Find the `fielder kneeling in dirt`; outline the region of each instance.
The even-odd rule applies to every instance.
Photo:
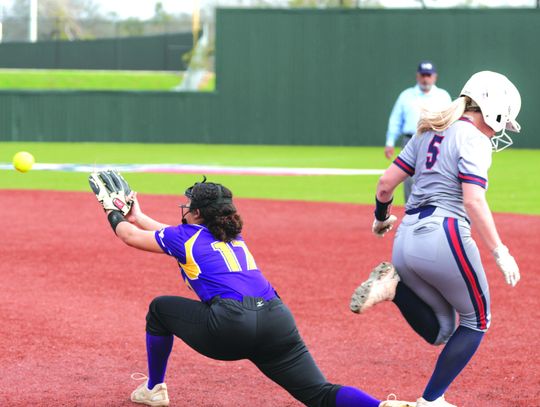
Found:
[[[186,203],[182,206],[182,224],[175,226],[166,225],[150,218],[141,211],[136,196],[121,175],[113,170],[90,174],[90,186],[108,214],[108,219],[117,236],[128,245],[145,251],[168,254],[177,260],[184,280],[199,297],[201,301],[175,296],[158,297],[151,302],[147,316],[146,339],[148,359],[148,378],[131,395],[132,402],[155,406],[168,406],[169,401],[164,376],[175,335],[199,353],[217,360],[250,360],[268,377],[286,390],[295,398],[308,406],[367,407],[410,407],[414,404],[395,400],[380,401],[356,388],[329,383],[320,371],[299,334],[291,312],[262,274],[241,235],[242,221],[233,203],[231,191],[222,185],[205,181],[196,183],[185,191]]]

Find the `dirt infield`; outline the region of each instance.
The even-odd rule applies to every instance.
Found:
[[[168,294],[194,297],[181,282],[174,260],[164,255],[148,254],[125,247],[115,239],[106,219],[90,193],[0,191],[2,230],[0,241],[0,406],[130,406],[129,393],[139,384],[129,379],[132,372],[146,372],[144,329],[146,307],[154,296]],[[384,304],[359,317],[348,310],[348,301],[354,288],[380,260],[390,259],[391,238],[377,239],[370,235],[371,208],[345,204],[240,200],[236,202],[246,222],[244,235],[258,264],[293,311],[302,334],[324,373],[333,382],[357,386],[381,398],[392,392],[405,399],[414,399],[422,392],[439,350],[422,342],[405,323],[392,303]],[[493,324],[471,364],[447,392],[447,399],[461,406],[538,406],[540,402],[540,360],[537,322],[540,318],[540,268],[536,257],[540,248],[540,216],[496,215],[499,231],[521,266],[523,279],[515,289],[509,289],[489,256],[482,252],[491,286]],[[198,355],[180,341],[175,341],[167,377],[172,406],[239,406],[276,407],[300,405],[285,392],[258,372],[249,362],[219,362]],[[179,223],[178,198],[169,196],[141,196],[141,205],[148,214],[167,223]]]

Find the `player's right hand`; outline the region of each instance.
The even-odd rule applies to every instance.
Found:
[[[513,288],[517,284],[520,279],[520,275],[519,268],[513,256],[509,252],[508,248],[502,244],[496,248],[492,252],[495,259],[497,265],[504,276],[507,284],[511,285]]]
[[[372,232],[378,237],[382,237],[393,228],[393,226],[397,219],[397,217],[393,215],[390,215],[386,220],[382,221],[375,219],[372,226]]]
[[[128,195],[127,199],[128,200],[126,201],[131,203],[131,208],[127,215],[126,216],[126,220],[131,223],[136,223],[138,218],[142,213],[137,197],[137,192],[133,191]]]
[[[385,157],[389,160],[393,158],[395,150],[394,147],[386,146],[384,151],[385,155]]]

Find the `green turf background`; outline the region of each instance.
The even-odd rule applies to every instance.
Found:
[[[89,90],[170,90],[182,82],[183,74],[174,72],[130,71],[63,70],[0,70],[0,89],[40,89],[47,90],[56,89]]]
[[[314,147],[292,146],[248,146],[226,145],[83,143],[0,143],[0,162],[9,163],[17,151],[28,151],[34,154],[37,162],[50,163],[168,163],[252,166],[267,166],[384,169],[390,164],[384,157],[382,147]],[[231,188],[237,197],[284,199],[372,204],[378,176],[258,176],[236,175],[210,175],[210,179],[224,184]],[[493,163],[489,176],[488,200],[493,211],[530,214],[540,214],[540,190],[537,176],[540,172],[540,150],[508,150],[493,155]],[[49,171],[34,171],[24,174],[13,171],[0,171],[0,189],[19,189],[88,190],[87,174]],[[141,193],[182,194],[185,188],[202,177],[194,174],[171,174],[127,173],[126,177],[134,189]],[[395,204],[404,204],[401,189],[396,193]]]

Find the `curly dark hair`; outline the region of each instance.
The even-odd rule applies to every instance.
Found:
[[[186,196],[191,199],[190,209],[192,211],[198,208],[205,225],[216,239],[225,242],[229,242],[235,239],[242,231],[243,222],[234,205],[232,200],[233,194],[229,189],[219,184],[204,181],[197,183],[186,191]]]

